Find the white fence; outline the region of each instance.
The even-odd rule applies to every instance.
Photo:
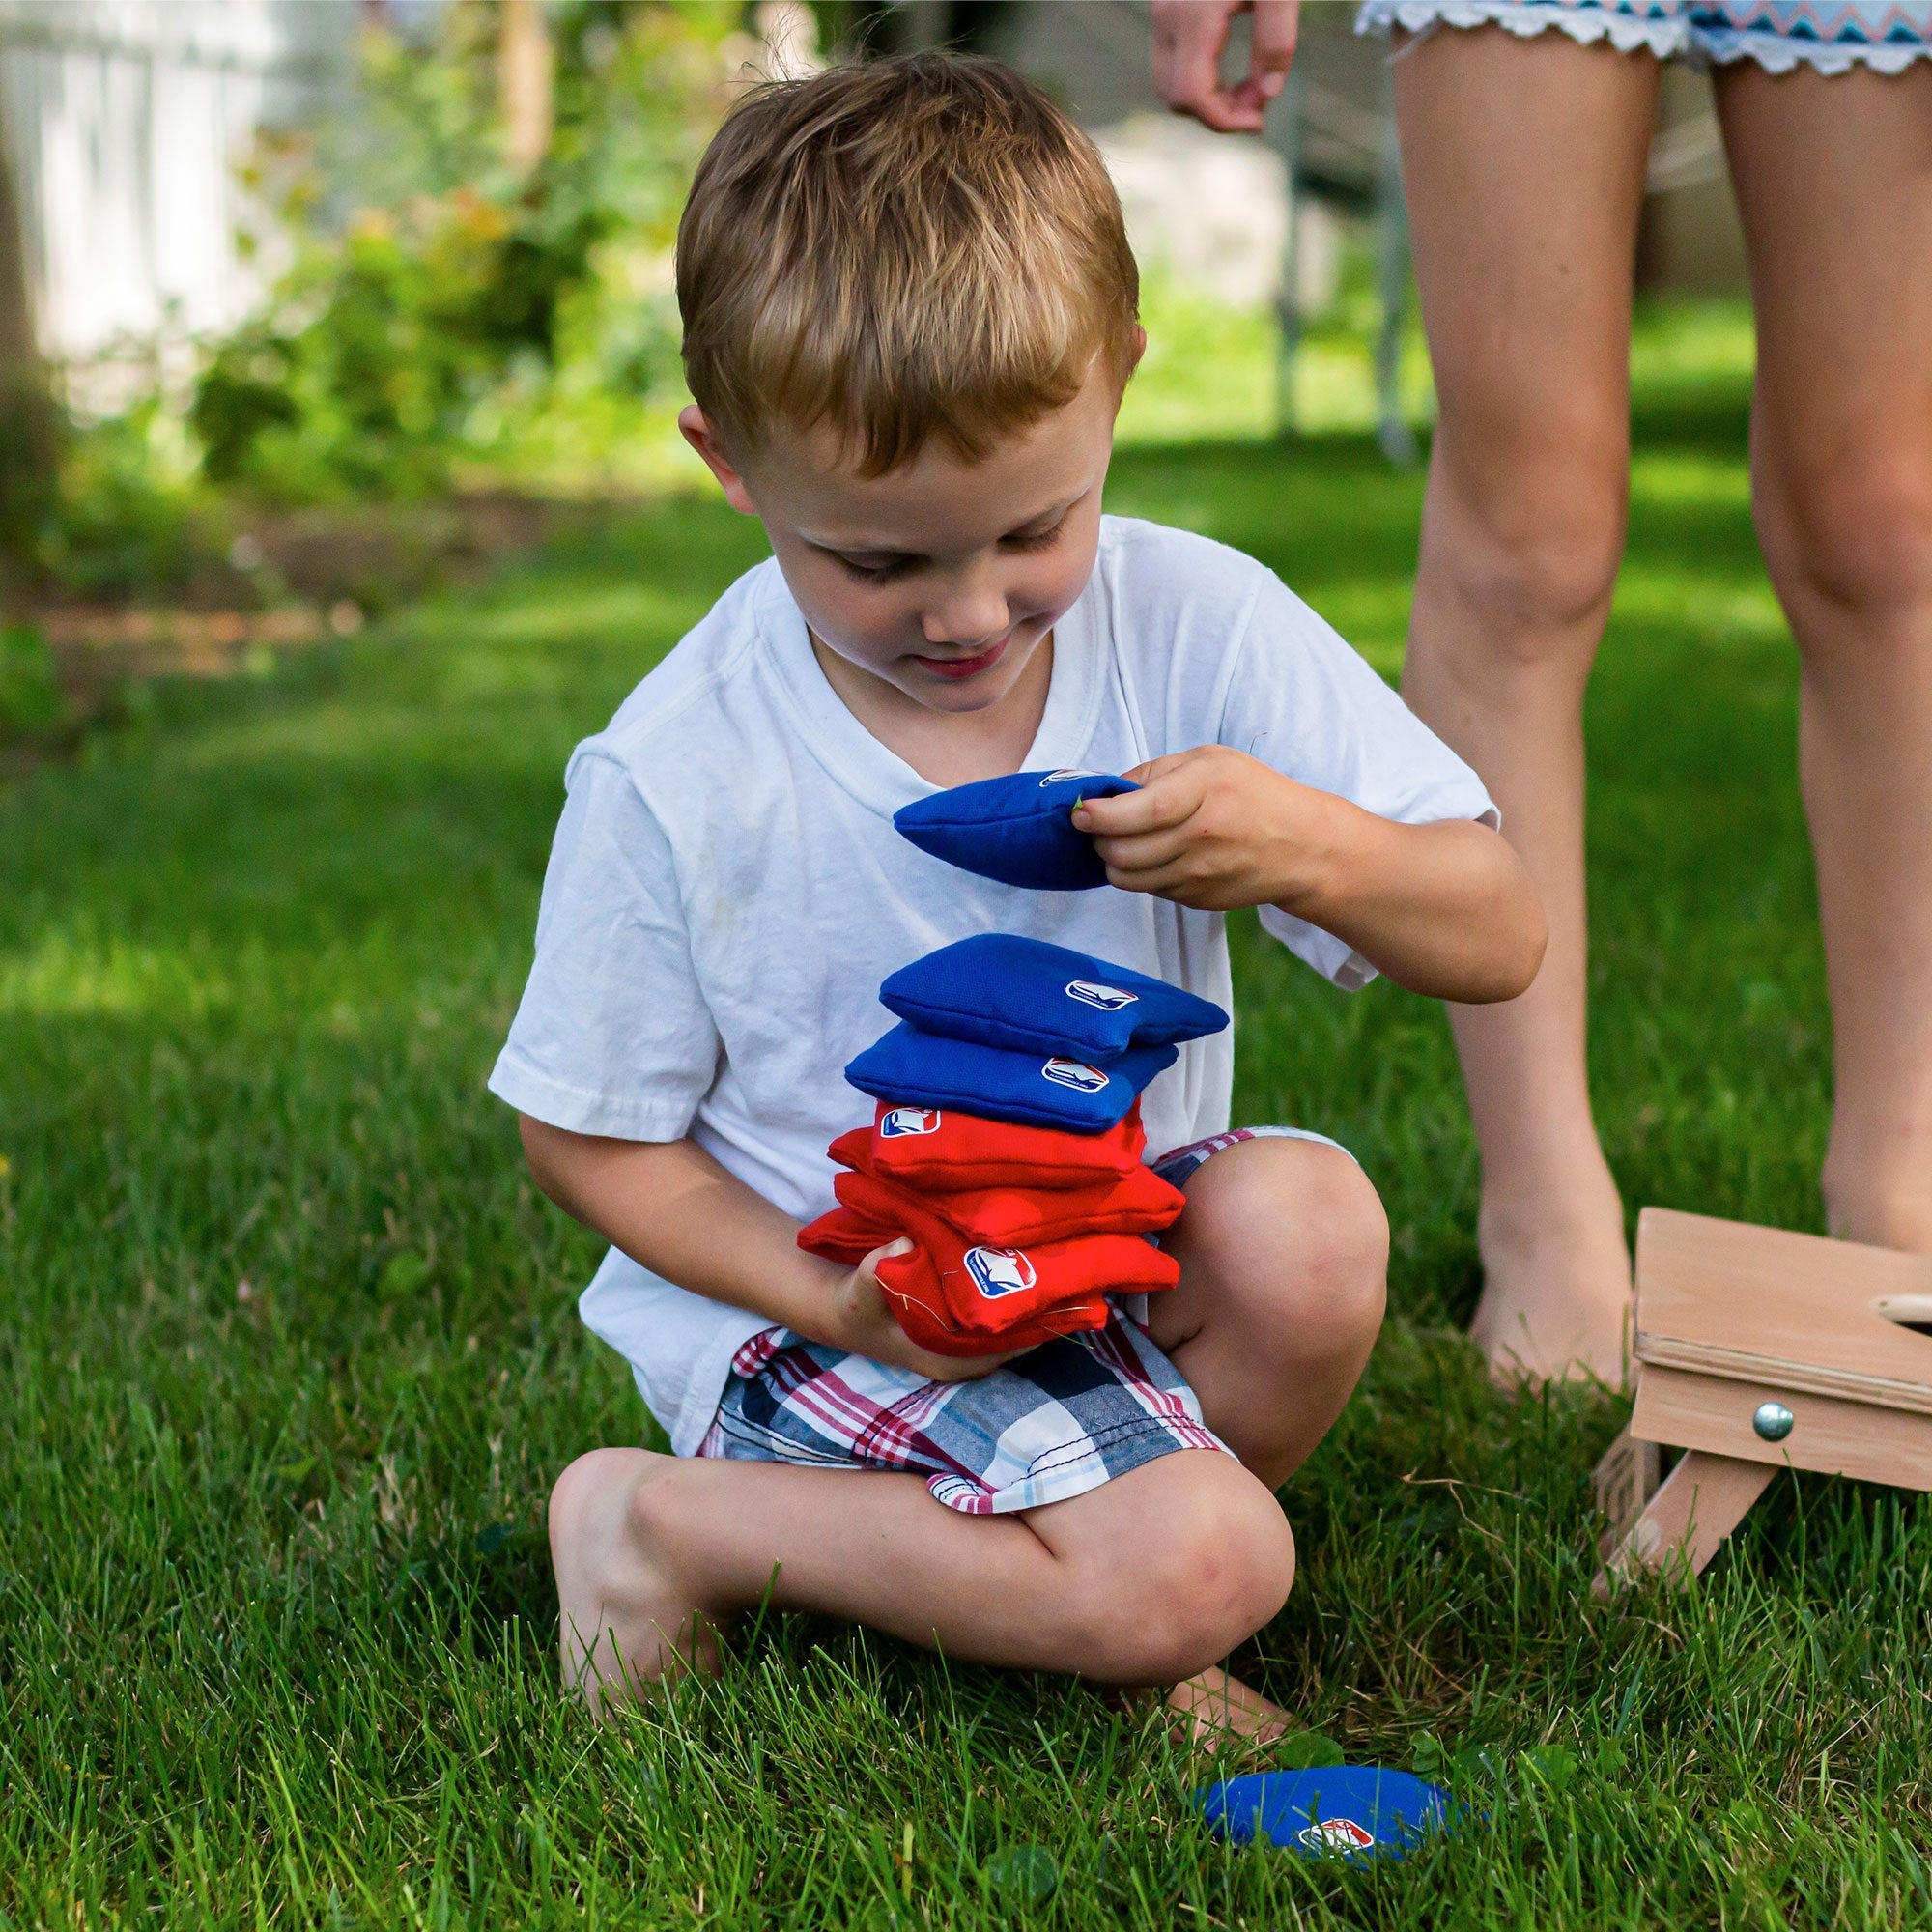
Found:
[[[22,208],[27,269],[39,342],[82,407],[109,408],[200,333],[232,326],[257,299],[263,264],[244,259],[235,241],[246,211],[237,169],[262,127],[312,117],[322,99],[346,83],[359,11],[355,0],[0,0],[0,108]]]

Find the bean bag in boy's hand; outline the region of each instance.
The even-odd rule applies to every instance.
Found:
[[[915,1245],[908,1253],[883,1258],[875,1270],[880,1288],[900,1328],[916,1346],[944,1356],[964,1357],[1023,1351],[1054,1338],[1105,1327],[1110,1307],[1102,1293],[1091,1293],[1040,1310],[995,1332],[963,1330],[951,1314],[937,1268],[923,1248]],[[897,1238],[896,1231],[884,1230],[840,1206],[801,1230],[797,1239],[802,1250],[855,1267],[870,1253]]]
[[[1135,1046],[1178,1043],[1218,1032],[1229,1024],[1225,1009],[1167,982],[1083,953],[1018,935],[986,932],[942,948],[895,972],[881,986],[880,1001],[895,1014],[930,1033],[999,1047],[1105,1062]]]
[[[1141,1166],[1146,1143],[1137,1101],[1112,1129],[1096,1135],[990,1120],[971,1113],[879,1102],[872,1127],[852,1129],[830,1145],[831,1157],[849,1168],[873,1172],[930,1195],[962,1188],[1012,1186],[1037,1191],[1075,1191],[1123,1177]]]
[[[1131,1048],[1100,1068],[1068,1056],[1023,1053],[930,1035],[903,1022],[846,1065],[846,1079],[862,1091],[899,1106],[959,1109],[997,1120],[1095,1134],[1118,1125],[1145,1086],[1179,1058],[1173,1045]]]
[[[923,1195],[862,1167],[834,1177],[836,1198],[874,1224],[905,1227],[908,1212],[933,1214],[969,1241],[1021,1248],[1101,1232],[1122,1235],[1152,1234],[1172,1225],[1185,1207],[1185,1195],[1144,1166],[1120,1179],[1105,1179],[1096,1189],[1040,1192],[1020,1188],[984,1188]]]
[[[1140,788],[1123,778],[1069,770],[1023,772],[951,788],[906,806],[895,814],[895,827],[919,848],[964,869],[1009,885],[1044,890],[1084,890],[1107,884],[1105,867],[1090,837],[1074,828],[1070,813],[1083,800],[1112,796]]]
[[[1177,1261],[1137,1236],[1098,1234],[1020,1249],[970,1241],[936,1217],[912,1208],[882,1224],[842,1205],[803,1229],[797,1240],[808,1251],[856,1265],[864,1257],[904,1234],[917,1244],[912,1254],[882,1258],[875,1270],[882,1286],[895,1293],[916,1287],[922,1261],[936,1273],[946,1314],[956,1328],[969,1334],[1008,1337],[1018,1325],[1108,1292],[1151,1293],[1174,1287],[1179,1276]]]

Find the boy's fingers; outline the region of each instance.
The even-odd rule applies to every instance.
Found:
[[[1187,851],[1190,842],[1185,828],[1169,826],[1140,835],[1095,838],[1095,848],[1105,865],[1123,871],[1143,871],[1171,865]]]
[[[1194,810],[1196,802],[1194,797],[1157,780],[1138,790],[1086,801],[1073,810],[1074,826],[1098,838],[1130,837],[1180,824]]]

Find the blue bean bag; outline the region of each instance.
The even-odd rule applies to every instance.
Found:
[[[1074,829],[1070,812],[1084,799],[1107,797],[1140,788],[1123,778],[1068,770],[1023,772],[951,788],[904,807],[894,815],[895,828],[922,850],[976,874],[1017,887],[1063,891],[1091,889],[1107,884],[1105,868],[1089,836]]]
[[[1016,1051],[1056,1054],[1103,1065],[1135,1046],[1174,1044],[1220,1031],[1229,1023],[1221,1007],[1158,980],[1083,953],[1018,935],[987,932],[940,948],[894,973],[881,987],[880,999],[890,1011],[928,1033]]]
[[[1105,1133],[1122,1120],[1142,1089],[1179,1057],[1172,1044],[1130,1048],[1101,1067],[1070,1056],[1015,1051],[926,1033],[903,1022],[846,1065],[846,1079],[863,1092],[895,1105],[953,1109],[998,1121],[1089,1133]]]
[[[1457,1817],[1467,1815],[1447,1791],[1406,1773],[1378,1766],[1342,1766],[1252,1774],[1197,1790],[1194,1801],[1215,1834],[1240,1844],[1265,1844],[1312,1858],[1341,1855],[1350,1860],[1400,1859],[1428,1833],[1450,1830]]]

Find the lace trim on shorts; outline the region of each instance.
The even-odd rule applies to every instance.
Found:
[[[1685,5],[1683,0],[1363,0],[1354,28],[1359,35],[1401,30],[1423,36],[1440,27],[1466,29],[1492,24],[1527,39],[1553,27],[1582,45],[1605,41],[1620,52],[1648,51],[1660,58],[1686,57],[1698,67],[1750,58],[1770,72],[1785,73],[1804,64],[1832,76],[1863,65],[1882,74],[1899,74],[1917,59],[1932,58],[1932,0],[1731,0],[1731,4]]]

